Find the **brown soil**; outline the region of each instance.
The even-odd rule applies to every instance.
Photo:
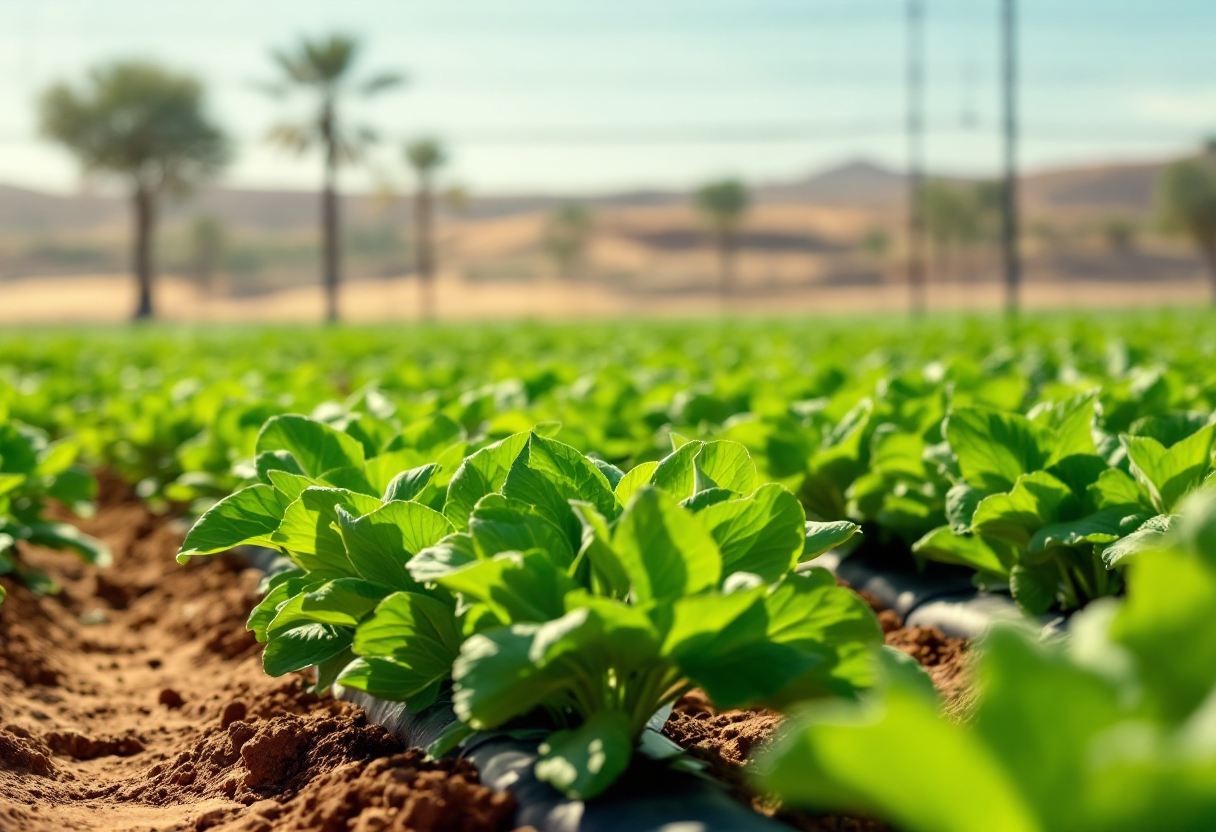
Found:
[[[321,832],[497,832],[511,828],[514,801],[479,784],[476,771],[465,762],[426,762],[420,752],[407,750],[352,705],[304,693],[301,679],[270,679],[260,670],[260,649],[244,629],[259,575],[234,558],[199,559],[185,568],[173,562],[181,535],[167,518],[155,516],[108,479],[98,517],[76,524],[113,547],[115,566],[100,572],[65,554],[29,549],[25,559],[52,575],[64,588],[59,596],[39,598],[4,577],[8,598],[0,608],[0,830],[8,832],[212,830],[227,832],[314,830]]]

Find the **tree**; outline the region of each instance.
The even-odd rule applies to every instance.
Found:
[[[340,222],[337,198],[338,168],[361,161],[367,149],[375,140],[375,133],[369,127],[345,128],[339,117],[340,106],[350,95],[365,98],[400,85],[404,79],[397,73],[385,72],[357,81],[351,77],[361,48],[358,41],[341,34],[315,40],[304,38],[291,49],[271,53],[283,77],[264,88],[273,97],[282,98],[297,90],[312,94],[316,105],[312,116],[302,123],[282,123],[271,130],[270,141],[299,154],[319,147],[323,153],[324,175],[321,205],[323,249],[323,285],[326,297],[326,319],[334,323],[338,318],[338,289],[340,281]]]
[[[433,139],[420,139],[407,145],[405,149],[406,160],[413,169],[418,179],[415,201],[414,215],[416,231],[415,236],[416,270],[421,283],[422,293],[421,314],[426,321],[434,318],[434,273],[435,265],[434,214],[434,177],[436,170],[447,162],[445,150],[439,142]]]
[[[585,206],[576,202],[567,202],[557,207],[550,215],[546,223],[542,238],[542,245],[557,267],[559,276],[565,280],[574,280],[581,272],[592,231],[592,216]]]
[[[167,193],[184,193],[200,180],[219,171],[230,158],[230,146],[224,134],[204,113],[204,92],[201,83],[189,75],[178,74],[151,63],[123,61],[93,68],[84,84],[76,88],[60,82],[44,92],[40,104],[41,131],[67,148],[80,160],[85,173],[119,178],[127,184],[132,201],[134,220],[133,267],[138,297],[134,318],[140,320],[154,317],[153,285],[155,271],[153,249],[159,200]]]
[[[1166,167],[1161,175],[1158,187],[1158,197],[1163,225],[1167,230],[1185,234],[1195,243],[1208,269],[1212,303],[1216,306],[1216,150],[1209,146],[1205,153],[1197,157],[1181,160]]]
[[[711,183],[701,188],[696,195],[696,206],[709,230],[719,254],[720,270],[720,292],[724,302],[735,292],[734,262],[738,239],[738,233],[749,204],[749,197],[744,185],[736,180],[728,179]]]
[[[1134,219],[1124,216],[1110,216],[1103,219],[1099,226],[1100,233],[1107,247],[1112,253],[1125,254],[1133,251],[1136,247],[1138,227]]]
[[[224,224],[212,214],[200,214],[192,220],[189,230],[189,269],[190,275],[206,296],[212,293],[215,275],[219,268],[224,255],[226,239]]]

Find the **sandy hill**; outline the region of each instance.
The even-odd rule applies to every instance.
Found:
[[[1023,181],[1027,209],[1051,212],[1098,211],[1145,212],[1150,211],[1160,162],[1061,170],[1032,174]],[[760,185],[753,189],[758,203],[783,203],[880,211],[898,209],[905,198],[905,178],[901,173],[861,160],[791,182]],[[280,230],[314,228],[319,214],[316,194],[300,191],[203,188],[188,199],[165,204],[166,222],[204,212],[223,217],[229,225],[251,229]],[[128,222],[128,207],[120,196],[83,193],[64,197],[0,184],[0,230],[8,232],[49,232],[123,226]],[[473,200],[465,216],[473,221],[545,212],[570,197],[536,194],[479,197]],[[638,191],[586,197],[583,202],[602,209],[649,208],[689,204],[689,194],[671,191]],[[355,194],[345,197],[346,210],[353,222],[406,218],[408,210],[407,200]]]

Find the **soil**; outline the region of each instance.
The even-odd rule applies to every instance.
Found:
[[[40,598],[4,577],[8,598],[0,608],[0,831],[9,832],[93,831],[272,832],[294,830],[325,832],[498,832],[512,828],[514,800],[480,785],[476,770],[466,762],[427,762],[419,750],[407,750],[354,706],[306,693],[301,678],[270,679],[260,668],[260,649],[243,625],[256,599],[257,573],[232,556],[198,560],[183,568],[172,560],[182,537],[178,524],[148,512],[129,492],[107,477],[98,516],[73,523],[112,546],[115,566],[101,572],[65,554],[27,548],[22,556],[62,584],[61,594]]]
[[[818,815],[783,810],[778,800],[769,795],[756,794],[748,782],[747,768],[752,752],[768,742],[782,722],[782,715],[764,709],[717,711],[701,691],[693,691],[678,701],[663,731],[666,736],[709,765],[714,775],[727,784],[737,798],[759,811],[804,832],[890,832],[890,827],[872,819],[833,815]],[[968,643],[963,639],[947,637],[937,628],[908,627],[900,617],[867,592],[859,595],[876,611],[883,630],[885,643],[909,654],[926,670],[942,695],[944,711],[959,718],[966,714],[971,702]]]

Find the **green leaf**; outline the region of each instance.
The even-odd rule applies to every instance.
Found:
[[[576,587],[573,581],[540,550],[525,552],[506,552],[445,575],[435,577],[434,582],[447,589],[487,605],[504,624],[547,621],[564,615],[563,598]]]
[[[679,501],[681,506],[695,513],[713,505],[738,498],[740,494],[723,488],[711,487],[697,492],[694,496]]]
[[[450,534],[434,545],[421,551],[408,563],[407,568],[412,578],[419,583],[432,583],[439,577],[479,561],[471,536],[466,532]]]
[[[973,517],[972,531],[977,534],[1006,540],[1022,548],[1028,547],[1033,534],[1044,526],[1053,523],[1058,519],[1061,508],[1073,496],[1069,487],[1043,470],[1021,476],[1009,493],[989,496],[980,502]]]
[[[75,551],[87,562],[101,568],[109,567],[112,563],[112,557],[110,547],[102,541],[85,534],[71,524],[54,522],[37,522],[27,527],[27,540],[32,544],[55,549],[69,549]]]
[[[347,649],[324,661],[317,665],[316,677],[310,691],[320,696],[324,696],[331,691],[332,687],[342,672],[355,658],[354,653]]]
[[[478,556],[484,560],[501,552],[537,549],[546,552],[554,564],[564,569],[573,562],[574,552],[565,533],[546,517],[538,513],[527,503],[495,494],[488,495],[479,502],[469,519],[469,528]]]
[[[78,441],[73,439],[62,439],[51,443],[39,454],[38,462],[33,471],[33,476],[52,478],[57,476],[67,470],[76,460],[80,451],[80,445]]]
[[[451,524],[443,515],[418,503],[394,501],[386,503],[356,520],[339,506],[336,510],[341,536],[349,562],[357,574],[368,580],[393,589],[410,590],[417,586],[406,567],[413,556],[438,543],[453,531]]]
[[[1211,615],[1216,606],[1216,572],[1208,560],[1212,555],[1169,550],[1146,553],[1129,564],[1128,599],[1116,618],[1111,630],[1112,639],[1130,651],[1134,656],[1149,699],[1159,717],[1177,724],[1192,714],[1216,689],[1216,628],[1211,626]]]
[[[432,679],[429,674],[423,673],[387,658],[375,657],[359,657],[345,667],[336,681],[341,686],[363,691],[381,700],[403,702],[408,703],[412,711],[417,712],[432,705],[437,699],[444,680]]]
[[[358,655],[386,657],[420,671],[447,674],[463,640],[460,631],[455,611],[450,604],[420,593],[398,591],[380,601],[372,616],[360,625],[352,647]]]
[[[305,623],[276,634],[268,643],[263,656],[263,667],[268,676],[277,677],[323,663],[350,647],[353,633],[350,629],[315,623]]]
[[[1042,616],[1056,604],[1060,581],[1060,574],[1054,561],[1039,565],[1017,564],[1010,571],[1010,589],[1015,601],[1025,614],[1032,617]]]
[[[767,772],[763,787],[779,795],[787,806],[805,808],[816,812],[873,813],[909,832],[977,832],[984,829],[1005,832],[1044,832],[1015,784],[981,738],[965,726],[939,716],[937,705],[900,679],[896,679],[882,701],[867,707],[832,705],[817,708],[787,728],[758,762],[757,769]],[[946,791],[936,786],[945,776],[953,786]],[[874,762],[875,748],[884,749],[882,762]]]
[[[757,473],[755,464],[745,446],[728,440],[718,440],[703,444],[694,459],[694,466],[697,477],[697,492],[709,488],[722,488],[738,493],[749,493],[755,488]]]
[[[572,554],[581,539],[581,525],[568,504],[572,500],[590,502],[605,516],[615,516],[617,509],[616,501],[607,480],[595,465],[574,448],[555,441],[533,435],[524,451],[516,458],[503,484],[502,493],[507,497],[532,506],[533,510],[547,519],[566,536]]]
[[[287,505],[298,499],[304,490],[310,487],[320,485],[317,481],[304,476],[281,470],[270,470],[267,475],[274,488],[278,489],[286,499]]]
[[[1122,436],[1121,440],[1129,458],[1133,475],[1150,491],[1154,505],[1160,513],[1171,513],[1186,494],[1199,484],[1212,467],[1212,447],[1216,434],[1216,424],[1210,424],[1189,437],[1178,442],[1167,449],[1158,441],[1150,437]]]
[[[415,449],[426,454],[432,454],[447,447],[464,437],[464,430],[456,421],[441,412],[413,421],[403,428],[400,437],[402,446]]]
[[[589,562],[592,572],[592,587],[598,594],[613,598],[625,598],[630,590],[630,580],[618,554],[612,547],[608,521],[590,504],[572,500],[571,506],[583,527],[582,541],[576,560]]]
[[[661,634],[646,612],[623,601],[597,597],[583,590],[576,590],[565,595],[566,614],[543,625],[535,634],[530,653],[531,660],[540,668],[568,660],[584,670],[591,668],[596,672],[624,678],[651,665],[660,655]]]
[[[1167,539],[1166,531],[1160,526],[1168,524],[1169,515],[1159,515],[1142,524],[1137,530],[1111,543],[1102,550],[1103,561],[1109,570],[1125,564],[1132,558],[1144,552],[1162,548]],[[1149,523],[1156,519],[1158,523]]]
[[[364,450],[358,440],[323,423],[298,415],[277,415],[268,420],[258,434],[255,450],[258,455],[268,451],[287,451],[295,458],[304,474],[314,479],[334,469],[349,467],[361,469],[364,463]]]
[[[240,544],[271,546],[271,537],[279,525],[287,509],[288,502],[280,491],[272,486],[258,483],[236,492],[217,503],[197,520],[187,535],[177,556],[178,562],[185,563],[191,556],[212,554],[228,550]]]
[[[808,520],[805,524],[805,537],[800,562],[810,561],[832,550],[841,546],[855,536],[861,533],[861,526],[848,521],[818,522]]]
[[[1096,418],[1097,390],[1091,390],[1050,405],[1036,421],[1052,427],[1054,435],[1050,456],[1046,464],[1051,466],[1072,456],[1096,454],[1093,431]]]
[[[92,516],[93,511],[92,501],[96,498],[97,484],[91,472],[83,466],[73,466],[58,474],[45,490],[47,496],[58,500],[79,516]],[[0,475],[0,496],[5,492],[4,480],[8,475]]]
[[[1128,518],[1125,508],[1113,508],[1094,513],[1082,519],[1051,524],[1040,529],[1032,536],[1027,550],[1031,553],[1036,553],[1048,548],[1059,546],[1074,546],[1085,543],[1096,544],[1107,544],[1118,540],[1124,533],[1125,522]],[[1141,521],[1148,518],[1144,515],[1140,515]]]
[[[270,475],[272,471],[283,471],[301,477],[307,477],[306,473],[294,456],[287,450],[271,450],[258,453],[255,459],[255,470],[260,481],[265,484],[273,484]]]
[[[0,423],[0,473],[13,473],[32,476],[37,468],[39,461],[39,450],[45,447],[46,441],[43,432],[10,421],[9,423]]]
[[[340,488],[367,496],[379,498],[383,490],[374,486],[368,479],[362,467],[344,467],[331,470],[319,477],[320,484]]]
[[[912,552],[936,562],[967,566],[981,572],[1001,577],[1008,577],[1014,559],[1007,543],[979,535],[958,535],[948,526],[942,526],[926,534],[912,546]]]
[[[246,624],[246,628],[254,633],[256,640],[260,643],[264,643],[267,639],[267,630],[276,617],[281,606],[295,595],[299,594],[308,582],[303,576],[302,570],[297,570],[299,577],[295,578],[297,583],[293,586],[286,583],[281,583],[269,589],[251,612]]]
[[[345,575],[356,574],[348,558],[345,545],[338,529],[339,518],[336,509],[340,506],[352,517],[358,518],[375,511],[383,505],[378,499],[342,489],[318,487],[309,487],[285,509],[281,523],[271,537],[272,544],[287,550],[298,565],[310,571],[327,571]]]
[[[958,459],[960,471],[969,485],[992,492],[1008,491],[1021,476],[1042,469],[1051,457],[1052,438],[1048,430],[1032,423],[1023,416],[977,407],[961,407],[951,411],[945,424],[944,433]]]
[[[945,510],[950,526],[956,534],[964,534],[970,531],[976,509],[984,498],[990,496],[990,492],[963,483],[951,487],[945,496]]]
[[[665,492],[654,486],[643,486],[635,494],[619,521],[613,535],[612,548],[618,555],[639,603],[660,602],[696,593],[717,586],[722,577],[722,558],[712,537],[691,513],[682,508]]]
[[[779,706],[804,699],[827,695],[849,695],[876,682],[872,651],[881,641],[881,628],[866,603],[848,589],[835,586],[835,580],[824,570],[813,570],[811,575],[791,575],[766,598],[761,587],[724,596],[705,596],[678,600],[664,652],[674,657],[689,678],[704,689],[719,707],[740,707],[762,701]]]
[[[26,482],[27,476],[23,474],[11,473],[0,473],[0,497],[14,490]]]
[[[383,500],[388,501],[407,501],[415,499],[427,486],[432,480],[439,469],[438,465],[432,463],[399,473],[388,483],[383,492]]]
[[[697,515],[702,525],[709,531],[718,547],[721,557],[723,578],[735,572],[747,572],[761,576],[766,582],[774,582],[790,571],[797,563],[802,552],[806,536],[805,512],[795,496],[780,485],[767,484],[746,498],[719,503],[706,508]]]
[[[1150,502],[1140,487],[1130,475],[1119,469],[1111,468],[1102,472],[1096,481],[1086,489],[1088,498],[1096,510],[1100,511],[1105,509],[1129,507],[1135,509],[1150,507]]]
[[[979,669],[982,696],[975,713],[975,729],[1019,787],[1028,804],[1057,829],[1086,829],[1085,803],[1077,799],[1083,773],[1091,764],[1092,740],[1123,717],[1120,691],[1103,677],[1074,665],[1059,648],[1032,644],[1023,634],[998,626],[984,641],[984,659]]]
[[[584,800],[593,798],[603,793],[628,767],[633,751],[633,739],[629,718],[622,711],[606,710],[595,713],[576,729],[554,732],[540,747],[540,758],[535,765],[535,773],[538,779],[548,783],[571,799]]]
[[[614,493],[619,506],[624,507],[630,500],[638,488],[651,482],[659,463],[651,461],[639,464],[626,473],[622,479],[615,487]]]
[[[1211,421],[1211,413],[1206,411],[1190,411],[1148,416],[1139,419],[1132,424],[1128,432],[1133,435],[1151,437],[1165,447],[1169,448],[1200,431]]]
[[[468,527],[468,519],[478,501],[487,494],[496,492],[501,488],[514,461],[528,443],[529,432],[516,433],[467,457],[454,474],[449,486],[443,513],[458,531],[465,531]]]
[[[568,683],[561,667],[537,668],[529,655],[538,624],[522,624],[473,635],[465,641],[453,666],[454,691],[453,706],[458,717],[477,730],[494,728],[515,717],[528,713]]]
[[[301,606],[302,611],[309,619],[320,623],[355,627],[391,592],[388,588],[359,578],[343,578],[327,582],[320,587],[305,594]]]
[[[693,496],[696,492],[696,482],[695,459],[703,444],[700,440],[692,440],[681,445],[669,455],[659,462],[652,474],[650,482],[680,500]],[[638,491],[638,486],[634,486],[634,492]]]
[[[611,489],[615,490],[625,475],[622,470],[604,460],[597,458],[591,458],[590,460],[605,477]]]

